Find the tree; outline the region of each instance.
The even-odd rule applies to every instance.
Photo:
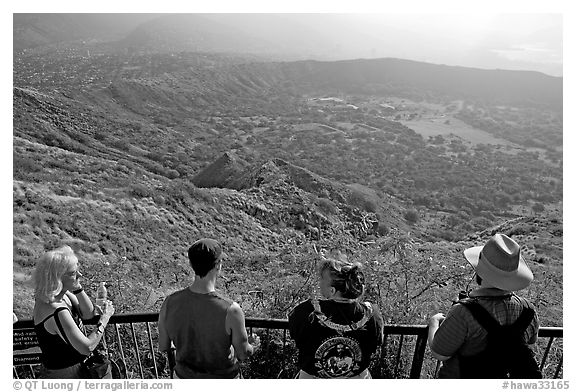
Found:
[[[419,216],[418,211],[414,209],[410,209],[404,213],[404,217],[410,224],[414,224],[418,222],[419,218]]]
[[[538,214],[544,212],[545,208],[543,204],[536,202],[532,207],[532,211],[536,214]]]

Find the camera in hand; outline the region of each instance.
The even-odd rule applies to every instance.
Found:
[[[458,300],[461,300],[469,297],[468,293],[465,291],[461,290],[458,294]]]

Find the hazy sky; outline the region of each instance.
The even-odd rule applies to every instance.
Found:
[[[342,23],[323,29],[317,25],[317,30],[332,37],[333,45],[326,49],[326,53],[336,59],[340,56],[350,58],[397,57],[443,64],[475,67],[541,71],[556,76],[562,75],[563,53],[563,19],[569,15],[567,0],[489,0],[477,1],[437,0],[433,1],[417,0],[348,0],[293,0],[289,1],[227,0],[213,0],[209,2],[186,2],[167,0],[156,2],[142,0],[138,3],[103,0],[93,4],[68,0],[62,0],[55,3],[30,0],[13,5],[13,12],[47,12],[168,13],[200,12],[205,13],[322,13],[337,14],[342,17]],[[365,37],[363,42],[352,37]]]
[[[381,50],[398,53],[398,57],[402,57],[445,64],[471,66],[486,68],[526,69],[537,70],[557,76],[562,75],[562,29],[563,21],[562,14],[539,13],[539,14],[520,13],[512,14],[472,14],[468,13],[400,14],[364,14],[350,15],[351,19],[356,19],[363,31],[367,34],[384,36],[393,29],[397,33],[385,40],[386,44]]]
[[[426,13],[417,8],[418,12],[328,13],[276,13],[272,15],[234,13],[212,18],[215,23],[230,25],[268,40],[286,53],[299,51],[303,59],[339,60],[344,59],[394,57],[442,64],[494,69],[534,70],[557,76],[562,76],[562,49],[563,17],[561,13],[478,13],[466,12],[448,13],[444,12]]]

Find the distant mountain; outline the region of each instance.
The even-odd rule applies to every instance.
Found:
[[[120,38],[144,21],[156,17],[155,14],[80,14],[66,13],[54,14],[14,13],[13,18],[13,51],[18,52],[26,49],[66,42],[81,40],[99,40],[104,39],[111,40]]]
[[[387,24],[379,17],[368,22],[365,15],[324,13],[313,14],[259,13],[112,14],[14,14],[13,42],[15,51],[59,43],[83,40],[87,42],[116,41],[120,50],[151,51],[165,53],[169,51],[189,51],[242,54],[283,61],[308,60],[333,61],[347,59],[368,59],[388,57],[403,58],[412,60],[480,67],[484,69],[533,69],[555,75],[562,75],[562,63],[545,61],[540,63],[509,59],[503,55],[481,56],[485,48],[479,49],[473,44],[463,44],[452,34],[439,35],[424,25],[418,30],[398,27],[393,18]],[[536,42],[545,42],[547,47],[557,47],[559,32],[543,30],[529,40]],[[515,46],[502,44],[501,52],[516,51]],[[481,51],[473,57],[469,51]]]
[[[341,44],[336,43],[346,35],[334,30],[334,26],[338,26],[338,20],[334,15],[280,14],[174,14],[162,16],[141,24],[118,43],[133,50],[150,50],[162,52],[175,51],[190,51],[220,53],[230,53],[265,56],[270,59],[285,60],[330,59]]]
[[[401,59],[385,58],[366,60],[352,60],[329,62],[308,61],[284,63],[283,68],[288,78],[316,89],[321,88],[339,89],[353,93],[389,93],[399,91],[414,91],[418,94],[432,93],[454,98],[480,100],[522,105],[544,105],[561,110],[562,104],[563,78],[549,76],[538,72],[528,71],[489,70],[433,64]]]
[[[134,50],[143,49],[159,52],[188,51],[201,52],[229,52],[244,53],[259,52],[266,46],[265,42],[253,35],[247,34],[231,25],[225,24],[200,14],[178,14],[157,18],[141,24],[118,43]]]

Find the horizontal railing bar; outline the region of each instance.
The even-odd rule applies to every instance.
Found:
[[[158,322],[158,313],[125,313],[123,314],[115,314],[110,319],[110,324]],[[397,335],[401,334],[410,335],[419,335],[427,333],[427,325],[412,325],[386,324],[384,327],[385,334],[390,334]],[[255,328],[288,329],[288,319],[282,319],[252,318],[247,317],[245,326]],[[563,338],[563,327],[540,327],[538,337],[546,337]],[[13,329],[34,328],[33,319],[22,319],[13,324]],[[85,324],[92,325],[97,323],[98,317],[83,322]]]
[[[276,319],[254,318],[246,318],[246,327],[259,328],[284,329],[288,328],[288,319]]]
[[[384,334],[390,334],[394,335],[399,334],[412,335],[416,335],[427,334],[427,325],[410,325],[388,324],[384,326]]]
[[[538,337],[546,337],[563,338],[563,327],[540,327],[538,335]]]
[[[399,336],[400,340],[394,372],[395,376],[399,376],[400,355],[405,337],[416,337],[409,377],[414,378],[419,378],[424,360],[424,353],[426,349],[426,340],[428,329],[427,325],[411,325],[389,324],[384,326],[384,340],[382,349],[385,354],[388,336]],[[118,328],[121,324],[130,326],[137,362],[138,369],[141,377],[144,376],[139,347],[134,328],[134,324],[145,324],[147,328],[148,338],[152,355],[154,351],[149,323],[157,323],[159,313],[125,313],[113,315],[109,322],[114,328],[117,336],[121,360],[126,364],[122,342]],[[253,329],[266,329],[265,337],[270,338],[271,329],[283,331],[283,357],[285,354],[287,334],[289,325],[287,319],[246,318],[246,327],[251,334]],[[540,327],[538,336],[542,338],[550,338],[548,351],[552,342],[556,338],[563,338],[563,327]],[[34,325],[32,319],[20,320],[13,324],[13,332],[23,329],[32,329]],[[92,325],[97,323],[98,317],[83,322],[84,324]],[[560,372],[563,364],[561,359],[556,368],[556,378]],[[155,376],[159,376],[157,364],[153,357]],[[279,375],[285,370],[286,358],[282,357],[283,368]],[[267,358],[269,355],[270,346],[267,338],[268,343],[266,348]],[[20,376],[18,375],[15,364],[14,369],[16,377]],[[547,362],[547,352],[542,362]],[[34,378],[35,376],[31,364],[29,364]],[[271,369],[267,369],[267,377],[269,375]],[[436,372],[438,369],[439,361],[436,365]],[[169,363],[172,358],[168,356]]]

